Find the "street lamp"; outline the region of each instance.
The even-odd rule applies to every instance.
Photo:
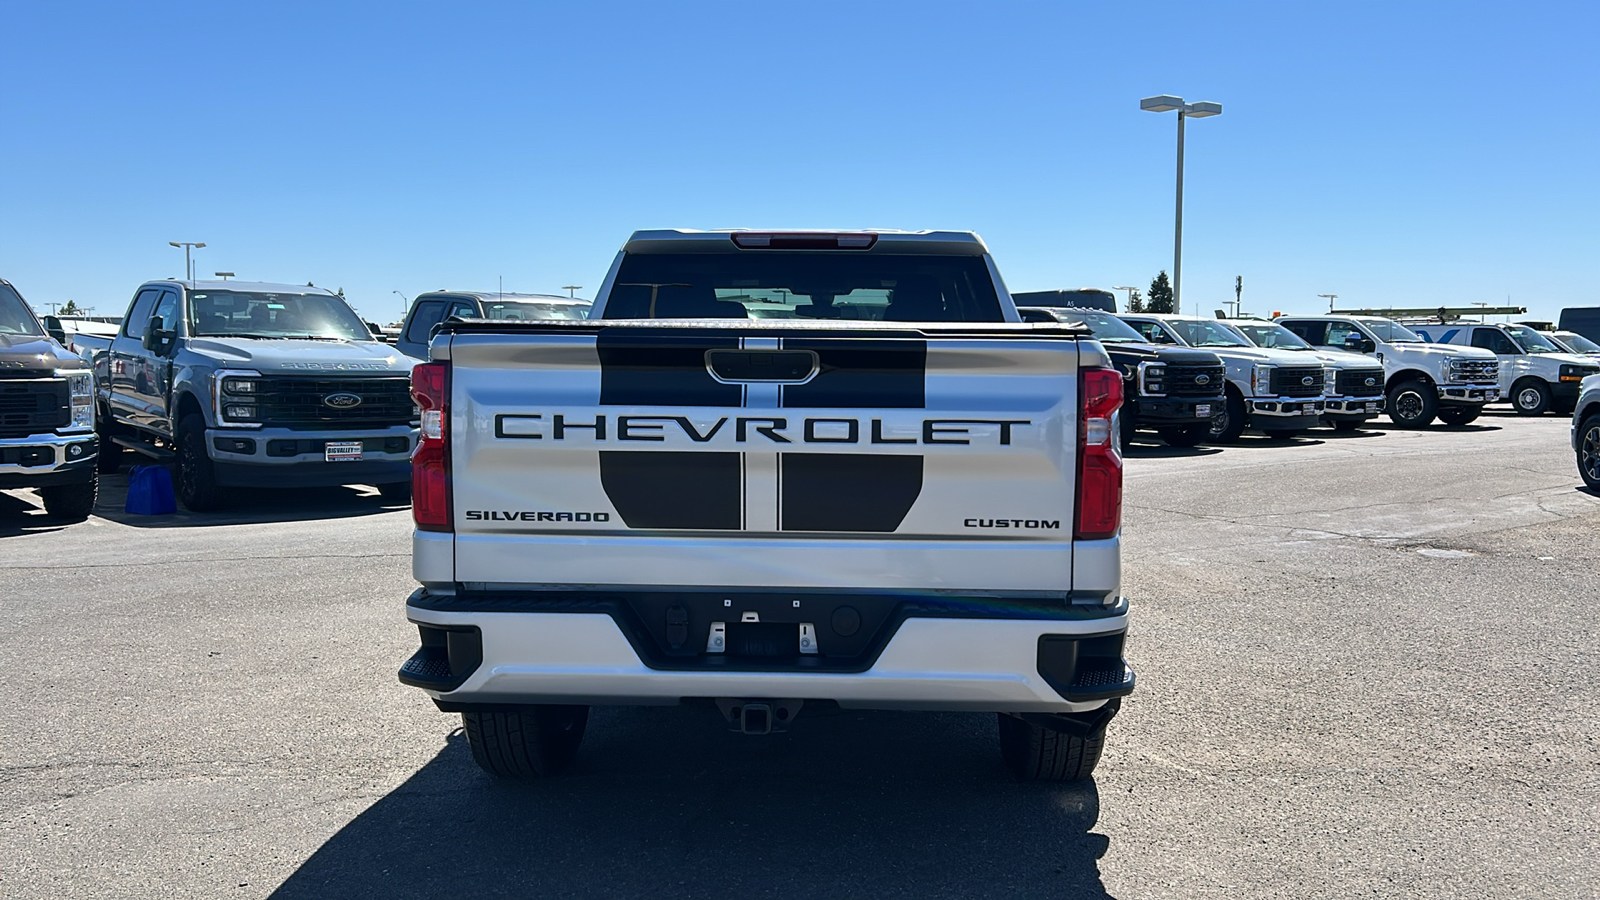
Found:
[[[1112,290],[1120,290],[1129,292],[1125,304],[1125,311],[1132,311],[1132,299],[1135,292],[1137,292],[1138,288],[1129,286],[1114,286]]]
[[[1209,102],[1186,103],[1182,98],[1170,95],[1159,95],[1141,99],[1140,106],[1142,110],[1160,113],[1177,110],[1178,114],[1177,145],[1175,238],[1173,284],[1173,309],[1181,312],[1181,259],[1183,204],[1184,142],[1186,118],[1201,118],[1214,116],[1222,114],[1221,103]]]
[[[569,299],[574,298],[575,292],[578,289],[582,289],[582,286],[570,285],[562,286],[562,289],[569,290]]]
[[[1319,298],[1329,299],[1329,310],[1331,314],[1334,310],[1334,301],[1339,295],[1329,293],[1331,294],[1318,294]]]
[[[183,248],[185,253],[186,270],[186,275],[191,284],[194,282],[194,277],[191,259],[191,249],[198,249],[206,247],[205,242],[174,242],[169,241],[170,246]]]
[[[214,275],[225,281],[231,277],[235,277],[235,273],[231,272],[216,272]]]

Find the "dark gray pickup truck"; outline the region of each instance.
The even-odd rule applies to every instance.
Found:
[[[225,504],[231,487],[304,487],[370,483],[394,501],[410,498],[410,452],[415,445],[417,413],[409,393],[409,375],[415,361],[376,339],[341,296],[317,287],[228,281],[209,282],[151,281],[138,288],[117,335],[108,341],[78,334],[73,343],[95,363],[101,409],[102,471],[115,469],[122,449],[176,462],[175,485],[178,498],[190,510],[210,510]]]
[[[0,278],[0,489],[33,488],[38,492],[48,513],[54,517],[80,521],[88,517],[94,506],[98,486],[92,370],[48,335],[32,312],[10,283]]]

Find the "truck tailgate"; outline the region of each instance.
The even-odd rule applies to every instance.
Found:
[[[781,328],[743,323],[612,324],[522,329],[482,326],[446,330],[434,352],[451,366],[449,427],[455,581],[481,587],[691,586],[1041,593],[1041,585],[1063,595],[1072,588],[1072,544],[1078,420],[1078,342],[1070,329],[1010,325],[941,330],[903,327]]]

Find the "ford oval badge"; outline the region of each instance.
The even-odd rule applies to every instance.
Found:
[[[362,403],[362,399],[359,395],[348,392],[336,392],[323,397],[322,401],[326,406],[336,409],[351,409],[358,406]]]
[[[1195,376],[1194,381],[1196,385],[1208,385],[1211,379],[1209,375],[1203,374]]]
[[[1302,378],[1302,385],[1306,386],[1310,386],[1314,384],[1314,376],[1306,376]]]
[[[1365,380],[1365,386],[1371,387],[1376,385],[1376,381],[1375,377],[1367,377]]]

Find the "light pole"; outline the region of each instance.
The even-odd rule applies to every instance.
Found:
[[[217,272],[213,274],[224,281],[231,277],[235,277],[235,273],[231,272]]]
[[[401,292],[397,290],[393,290],[392,293],[401,297],[403,302],[402,311],[400,319],[404,320],[409,308],[410,300]]]
[[[1160,113],[1176,110],[1178,114],[1177,145],[1175,235],[1173,286],[1173,311],[1181,311],[1181,260],[1183,204],[1184,146],[1185,118],[1201,118],[1220,115],[1222,111],[1222,104],[1214,102],[1186,103],[1182,98],[1170,95],[1159,95],[1142,99],[1139,106],[1142,110]]]
[[[1132,300],[1135,292],[1137,292],[1138,288],[1129,286],[1114,286],[1113,290],[1128,291],[1128,296],[1125,302],[1125,311],[1132,311]]]
[[[194,278],[191,257],[191,249],[198,249],[206,247],[205,242],[169,242],[169,246],[184,248],[186,267],[185,271],[187,279],[193,284]]]
[[[1329,300],[1329,311],[1331,314],[1334,310],[1334,301],[1339,295],[1329,293],[1331,294],[1319,294],[1316,296]]]
[[[569,290],[569,299],[574,298],[576,289],[582,289],[582,286],[570,285],[561,287],[564,289]]]

